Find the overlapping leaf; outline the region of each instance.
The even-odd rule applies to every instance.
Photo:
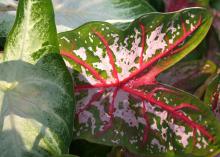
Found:
[[[10,15],[14,13],[10,12],[1,12],[0,10],[0,53],[1,53],[0,55],[2,55],[4,48],[5,43],[7,35],[8,35],[8,33],[12,27],[12,26],[14,19],[14,15]]]
[[[13,27],[7,39],[7,42],[5,48],[5,52],[4,57],[6,61],[13,60],[20,60],[25,61],[31,63],[36,63],[41,57],[50,52],[58,53],[59,51],[56,33],[56,28],[54,18],[53,8],[51,0],[42,1],[32,0],[34,1],[28,0],[23,0],[22,3],[19,3],[17,14],[17,17],[15,21],[16,27]]]
[[[0,65],[0,127],[0,157],[47,157],[58,156],[62,154],[68,153],[69,146],[72,138],[73,114],[73,107],[74,103],[73,99],[72,80],[61,57],[58,52],[58,46],[57,35],[55,27],[52,5],[51,0],[20,0],[17,15],[16,22],[8,38],[4,60]]]
[[[198,45],[207,32],[211,24],[211,16],[205,9],[194,8],[175,13],[165,14],[156,13],[148,14],[136,20],[127,30],[123,31],[117,29],[110,24],[101,22],[89,23],[75,30],[59,34],[60,41],[61,53],[66,60],[67,66],[74,69],[73,75],[76,82],[77,116],[76,120],[77,126],[76,137],[86,139],[95,142],[110,145],[119,145],[126,146],[130,151],[154,157],[169,155],[174,156],[202,155],[211,156],[219,152],[219,137],[215,135],[220,129],[217,121],[210,111],[198,100],[190,95],[172,88],[157,83],[156,78],[161,72],[178,61]]]
[[[166,11],[176,11],[184,8],[200,6],[198,7],[205,7],[209,6],[209,1],[211,0],[181,0],[177,1],[173,0],[164,0],[165,5],[166,7]]]
[[[71,82],[70,76],[65,70],[65,66],[61,58],[57,53],[56,55],[44,57],[37,65],[33,65],[20,61],[13,61],[5,62],[0,64],[0,96],[1,104],[0,123],[1,127],[0,136],[0,157],[27,157],[31,156],[42,157],[42,156],[49,157],[53,155],[57,155],[68,152],[68,147],[71,141],[72,133],[72,113],[69,112],[73,110],[73,106]]]
[[[204,100],[206,105],[207,105],[210,107],[210,111],[211,109],[219,120],[220,120],[220,76],[218,75],[216,75],[212,82],[209,85],[206,92]]]
[[[87,22],[94,21],[107,21],[117,25],[119,27],[127,27],[127,24],[137,18],[146,13],[155,11],[148,3],[147,1],[143,0],[87,0],[53,0],[54,8],[55,11],[57,28],[58,32],[66,31],[78,27],[83,24]],[[3,4],[11,4],[11,2],[6,2]],[[11,24],[12,22],[10,19],[11,23],[8,24]],[[16,7],[16,4],[12,3],[15,5]]]
[[[189,61],[177,63],[177,64],[163,73],[158,77],[158,81],[167,84],[171,85],[175,87],[191,93],[193,93],[192,94],[196,92],[197,96],[202,96],[204,93],[206,87],[205,82],[216,73],[217,69],[216,65],[212,62],[208,60],[207,61],[201,60],[197,60],[193,61]],[[199,89],[199,90],[196,89],[200,88]]]
[[[120,27],[126,27],[128,23],[146,13],[155,11],[148,3],[147,1],[143,0],[87,0],[67,0],[69,1],[63,0],[53,0],[56,16],[56,22],[59,30],[63,31],[68,30],[79,27],[81,25],[87,22],[94,21],[107,21],[111,23],[116,24]]]

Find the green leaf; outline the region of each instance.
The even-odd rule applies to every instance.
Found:
[[[12,27],[12,25],[14,21],[14,13],[13,11],[1,12],[0,10],[0,38],[5,37],[9,34],[8,33]]]
[[[73,76],[76,82],[75,88],[76,92],[77,108],[75,124],[76,124],[76,138],[89,140],[89,141],[107,145],[120,145],[126,147],[132,152],[152,157],[175,156],[181,157],[190,156],[214,156],[219,152],[220,140],[218,134],[220,127],[219,123],[205,105],[193,96],[183,92],[161,84],[156,81],[156,77],[163,71],[178,61],[195,48],[204,37],[210,27],[212,19],[208,11],[200,8],[193,8],[178,12],[165,14],[157,13],[146,14],[132,23],[129,28],[123,31],[118,29],[110,24],[102,22],[92,22],[71,31],[59,34],[61,53],[64,57],[69,68],[73,70]]]
[[[216,9],[220,10],[220,2],[217,0],[210,0],[210,3],[211,7]]]
[[[8,33],[12,27],[14,20],[15,12],[13,11],[3,11],[2,13],[1,8],[1,2],[0,4],[0,52],[3,51],[3,50],[5,43],[6,38],[8,34]]]
[[[6,44],[6,53],[4,62],[0,63],[0,127],[0,157],[50,157],[68,153],[69,146],[71,142],[72,138],[74,103],[72,85],[72,79],[68,71],[62,58],[58,53],[58,45],[51,0],[20,0],[18,9],[16,22]],[[40,53],[38,57],[33,57]]]
[[[122,28],[127,27],[128,23],[139,17],[144,14],[147,13],[155,11],[148,3],[146,0],[91,0],[70,1],[62,0],[55,0],[53,1],[55,10],[56,18],[56,22],[58,26],[58,30],[64,31],[79,27],[81,25],[87,22],[94,21],[105,21],[118,25],[118,27]]]
[[[203,86],[204,84],[207,80],[209,78],[215,74],[217,70],[217,66],[211,61],[207,60],[208,61],[200,60],[196,60],[194,61],[190,61],[177,63],[177,64],[169,69],[168,69],[158,77],[158,80],[159,82],[171,85],[175,87],[191,93],[193,94],[199,87]],[[204,90],[201,89],[203,91],[199,91],[202,92],[197,94],[200,94],[196,96],[200,96],[204,94]],[[206,87],[204,85],[204,88],[203,89]]]
[[[165,4],[164,0],[147,0],[149,4],[153,6],[158,12],[164,12],[165,10]]]
[[[6,61],[13,60],[20,60],[31,63],[36,63],[38,59],[39,59],[44,55],[50,52],[58,53],[59,51],[57,37],[55,33],[56,29],[54,20],[54,16],[52,4],[50,0],[41,1],[37,0],[21,0],[18,7],[17,14],[15,22],[16,27],[13,27],[7,39],[7,42],[5,48],[5,53],[4,57]]]
[[[219,74],[215,76],[215,77],[209,85],[206,91],[204,99],[205,104],[209,106],[210,107],[210,111],[211,109],[219,120],[220,120],[220,109],[219,111],[220,103],[220,76]]]
[[[0,98],[1,102],[0,123],[1,127],[0,136],[0,157],[25,157],[34,156],[38,157],[56,155],[64,153],[68,153],[68,147],[70,144],[72,136],[72,121],[71,121],[73,114],[72,86],[71,79],[61,58],[58,54],[51,54],[41,59],[35,66],[21,61],[13,61],[5,62],[0,64]]]
[[[107,21],[112,23],[116,25],[120,28],[124,28],[127,27],[130,22],[144,14],[147,13],[156,11],[154,8],[150,6],[146,0],[91,0],[79,0],[81,1],[73,0],[53,0],[54,7],[55,11],[57,28],[58,32],[61,32],[73,29],[78,27],[83,24],[87,22],[94,21]]]

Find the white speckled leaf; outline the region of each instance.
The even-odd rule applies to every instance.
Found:
[[[215,118],[200,101],[190,95],[161,84],[156,81],[156,77],[164,70],[178,61],[198,45],[209,29],[211,22],[211,17],[207,10],[199,8],[195,8],[167,14],[155,13],[148,14],[134,21],[129,28],[124,31],[119,30],[110,24],[102,22],[92,22],[80,27],[75,30],[59,34],[60,41],[61,53],[64,57],[67,65],[70,69],[74,69],[73,74],[76,83],[75,87],[77,103],[76,134],[77,138],[82,138],[95,142],[110,145],[121,145],[138,154],[147,154],[151,157],[169,156],[207,155],[209,154],[214,155],[219,152],[219,138],[216,134],[220,128],[218,122]]]

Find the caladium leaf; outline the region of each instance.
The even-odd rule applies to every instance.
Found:
[[[13,60],[20,60],[31,63],[36,63],[41,57],[50,52],[58,53],[59,51],[58,45],[57,36],[54,32],[56,32],[55,20],[50,20],[54,18],[52,2],[49,0],[44,1],[30,0],[22,0],[19,4],[17,12],[17,16],[15,22],[16,27],[13,27],[7,39],[7,42],[5,48],[5,53],[4,57],[6,61]]]
[[[209,1],[211,0],[177,0],[179,1],[171,0],[164,0],[164,2],[166,7],[166,11],[170,12],[171,11],[176,11],[184,8],[200,6],[198,7],[208,7],[209,5]]]
[[[127,27],[128,24],[135,19],[146,13],[152,12],[156,10],[155,9],[149,5],[147,1],[143,0],[87,0],[53,0],[53,2],[55,13],[57,28],[58,32],[61,32],[73,29],[78,27],[83,24],[87,22],[94,21],[107,21],[112,23],[116,25],[121,28]],[[11,4],[11,2],[6,3],[4,4]],[[14,4],[16,8],[16,4],[12,3]]]
[[[155,11],[148,3],[146,0],[90,0],[57,0],[53,0],[56,16],[56,20],[57,26],[59,31],[64,31],[79,27],[81,25],[87,22],[94,21],[107,21],[111,23],[116,24],[120,27],[126,27],[128,24],[130,22],[144,14],[147,13]]]
[[[9,34],[8,33],[12,27],[14,20],[15,13],[13,11],[1,12],[0,10],[0,38],[5,37]]]
[[[154,157],[165,156],[169,154],[172,156],[188,156],[190,153],[198,156],[207,155],[213,155],[220,151],[219,146],[220,142],[217,133],[220,128],[218,122],[209,110],[198,100],[190,95],[163,85],[159,84],[156,80],[157,75],[183,57],[198,45],[207,32],[211,24],[211,16],[207,10],[199,8],[195,8],[167,14],[155,13],[148,14],[138,19],[130,25],[130,27],[124,31],[119,30],[110,24],[102,22],[95,22],[89,23],[75,30],[59,34],[61,53],[66,60],[68,66],[74,70],[73,75],[76,82],[77,116],[76,121],[76,136],[90,141],[110,145],[119,145],[126,146],[130,151]]]
[[[220,7],[217,5],[215,5],[218,6],[216,9],[213,9],[213,13],[215,18],[214,19],[213,25],[215,29],[215,31],[218,35],[218,41],[220,41]]]
[[[2,52],[4,47],[6,37],[8,33],[12,27],[14,21],[15,11],[12,11],[10,7],[4,4],[5,3],[5,0],[4,3],[1,0],[0,3],[0,52]]]
[[[210,107],[210,111],[211,109],[219,120],[220,120],[220,75],[218,75],[220,74],[216,75],[212,82],[210,83],[208,87],[204,98],[205,104],[209,106]]]
[[[0,10],[0,53],[2,53],[3,52],[6,39],[6,38],[8,34],[8,33],[12,27],[12,26],[14,19],[14,14],[12,13],[15,13],[10,11],[6,12],[1,12]]]
[[[42,156],[49,157],[62,154],[63,153],[68,153],[68,147],[70,144],[72,136],[72,121],[71,121],[73,114],[73,94],[71,86],[71,79],[61,57],[57,54],[46,56],[35,65],[30,64],[22,61],[13,61],[5,62],[0,64],[0,96],[1,104],[0,123],[1,127],[0,134],[0,157],[8,156],[9,157],[27,157],[31,156],[42,157]]]
[[[175,87],[191,93],[193,94],[198,88],[204,84],[209,77],[215,74],[217,70],[217,66],[211,61],[207,60],[208,61],[200,60],[196,60],[194,61],[190,61],[177,63],[176,65],[171,68],[167,70],[158,77],[158,81],[162,83],[171,85]],[[203,92],[202,96],[204,94]]]
[[[0,139],[0,157],[50,157],[68,153],[69,146],[72,138],[73,120],[73,112],[74,99],[73,101],[72,79],[61,56],[57,53],[51,52],[58,52],[58,47],[52,7],[51,0],[20,0],[19,5],[16,22],[11,33],[10,32],[6,46],[7,47],[4,61],[0,65]],[[41,52],[37,58],[32,58],[37,52]]]

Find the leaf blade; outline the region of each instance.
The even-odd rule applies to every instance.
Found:
[[[5,48],[5,56],[4,54],[5,61],[12,60],[21,60],[26,61],[32,63],[36,63],[39,58],[46,54],[50,52],[58,53],[59,51],[58,46],[58,42],[56,36],[56,30],[54,20],[54,16],[53,9],[51,1],[42,1],[32,0],[34,1],[28,0],[21,0],[19,4],[15,22],[16,27],[14,26],[9,34]],[[41,7],[39,10],[39,5]],[[48,23],[49,20],[49,25]]]
[[[76,82],[75,88],[77,104],[76,121],[77,129],[76,136],[94,142],[110,145],[121,145],[126,147],[131,151],[140,155],[159,156],[165,156],[169,154],[172,156],[183,156],[209,154],[219,152],[219,140],[216,133],[209,129],[212,128],[218,132],[219,128],[219,124],[215,118],[199,100],[183,92],[167,86],[158,83],[156,77],[164,70],[178,61],[199,44],[199,42],[187,47],[193,38],[205,30],[201,37],[207,33],[211,19],[210,15],[205,9],[197,8],[192,8],[178,12],[162,14],[160,13],[150,13],[134,21],[129,28],[123,31],[116,28],[110,24],[102,22],[91,22],[72,31],[66,32],[59,34],[61,49],[61,53],[65,59],[68,67],[73,70],[73,76]],[[212,119],[213,123],[205,124],[205,119]],[[203,141],[196,141],[195,138],[201,138]],[[167,63],[158,69],[161,63]],[[216,143],[210,142],[216,137]],[[166,144],[168,140],[171,145]],[[198,116],[203,117],[198,120]],[[210,127],[204,127],[204,126],[210,125]],[[179,32],[179,36],[175,34]]]

